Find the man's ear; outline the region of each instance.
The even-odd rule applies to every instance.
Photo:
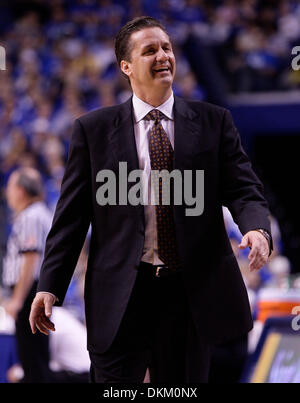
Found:
[[[131,74],[130,63],[128,61],[122,60],[120,64],[120,67],[123,73],[129,78]]]

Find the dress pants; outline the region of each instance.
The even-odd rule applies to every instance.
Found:
[[[100,354],[90,352],[91,364],[91,370],[90,374],[91,382],[102,383],[142,383],[144,379],[147,368],[149,369],[151,383],[161,382],[184,383],[193,382],[198,383],[207,382],[208,378],[210,355],[210,347],[196,331],[188,307],[182,272],[165,277],[155,277],[153,271],[141,263],[129,302],[116,336],[108,350]]]

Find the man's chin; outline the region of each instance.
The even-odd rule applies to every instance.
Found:
[[[153,79],[154,84],[163,85],[163,84],[168,85],[172,85],[173,81],[173,77],[171,75],[165,76],[155,76]]]

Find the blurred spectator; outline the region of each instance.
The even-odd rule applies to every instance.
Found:
[[[1,167],[2,171],[8,172],[16,166],[21,156],[26,150],[26,139],[21,129],[17,127],[15,127],[10,131],[9,136],[4,137],[1,147],[2,160]]]
[[[49,136],[43,143],[40,148],[41,156],[42,154],[45,169],[47,173],[48,179],[45,180],[45,186],[47,190],[47,204],[51,211],[54,211],[59,195],[60,188],[62,179],[64,172],[64,156],[65,152],[64,147],[62,143],[59,138],[53,136]]]
[[[11,294],[5,304],[5,311],[15,320],[18,355],[24,371],[24,377],[23,382],[27,383],[40,382],[48,382],[48,338],[42,334],[33,335],[28,320],[32,301],[34,297],[46,238],[52,221],[52,215],[43,201],[43,194],[42,179],[39,173],[32,168],[22,168],[15,171],[10,175],[7,187],[7,201],[14,214],[13,224],[7,243],[7,251],[3,266],[3,284],[11,290]]]
[[[56,331],[49,334],[49,355],[50,359],[48,377],[48,382],[53,383],[88,383],[89,379],[90,359],[86,347],[86,331],[85,326],[66,309],[61,307],[53,307],[52,316],[56,324]],[[10,383],[16,383],[21,381],[24,374],[23,367],[17,363],[8,369],[7,378]]]
[[[253,291],[256,293],[262,286],[270,286],[273,284],[279,284],[279,279],[290,274],[290,265],[289,261],[286,257],[281,255],[282,249],[280,230],[277,222],[275,218],[271,216],[271,229],[273,237],[273,251],[268,261],[267,265],[263,267],[260,271],[256,271],[250,272],[248,266],[248,258],[249,250],[240,250],[238,247],[242,236],[228,209],[224,207],[223,210],[225,224],[233,250],[238,260],[241,271],[246,285],[248,289]]]
[[[247,255],[248,256],[249,250],[242,251],[238,248],[242,235],[234,222],[228,208],[223,208],[224,220],[233,250],[238,260],[240,268],[248,293],[252,313],[254,321],[254,329],[249,333],[248,348],[249,353],[254,351],[263,327],[263,323],[257,319],[258,315],[258,300],[261,291],[271,289],[274,295],[277,295],[279,301],[282,294],[285,294],[288,289],[292,286],[291,281],[291,266],[288,258],[282,254],[282,247],[281,236],[279,226],[275,218],[271,216],[271,228],[273,240],[273,251],[266,265],[259,271],[250,272]]]

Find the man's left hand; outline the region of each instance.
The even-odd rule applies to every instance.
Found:
[[[268,242],[264,236],[258,231],[253,230],[246,233],[243,237],[239,246],[240,249],[244,249],[249,246],[251,250],[248,256],[249,261],[250,259],[249,267],[250,271],[258,270],[265,265],[268,259],[269,253],[269,246]]]

